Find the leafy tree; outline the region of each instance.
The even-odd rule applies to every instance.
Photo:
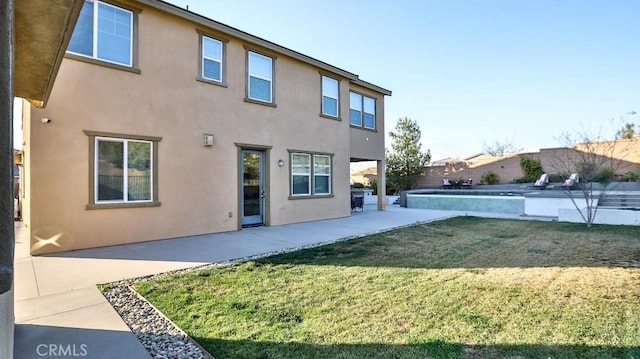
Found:
[[[631,123],[625,123],[621,129],[617,131],[615,138],[618,139],[631,139],[635,138],[637,134],[635,130],[635,124]]]
[[[503,157],[510,153],[514,153],[523,151],[523,148],[514,144],[512,141],[501,141],[497,140],[492,144],[490,144],[485,141],[483,144],[483,151],[488,154],[497,157]]]
[[[386,177],[388,182],[398,191],[412,188],[415,184],[416,176],[424,174],[424,166],[429,163],[431,157],[429,149],[426,153],[422,152],[420,143],[421,133],[418,123],[407,117],[399,119],[394,131],[390,131],[391,143],[391,150],[386,150]]]

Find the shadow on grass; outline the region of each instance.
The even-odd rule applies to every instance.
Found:
[[[259,342],[248,340],[238,340],[234,341],[218,339],[194,338],[217,359],[235,358],[258,359],[293,358],[299,359],[310,358],[318,359],[323,358],[339,359],[364,358],[408,358],[521,358],[599,358],[640,358],[640,347],[616,347],[604,346],[600,347],[581,345],[469,345],[439,341],[427,341],[420,343],[403,345],[399,344],[343,344],[323,345],[300,343]]]

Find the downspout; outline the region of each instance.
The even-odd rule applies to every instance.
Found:
[[[13,266],[15,236],[13,218],[13,131],[12,125],[13,113],[13,80],[14,34],[13,30],[14,12],[14,0],[0,1],[0,358],[13,358],[14,329]]]

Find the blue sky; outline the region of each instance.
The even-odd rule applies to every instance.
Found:
[[[452,156],[464,157],[480,152],[484,143],[511,142],[527,150],[561,146],[557,138],[564,132],[603,130],[613,132],[624,122],[640,123],[640,115],[626,115],[631,111],[640,111],[640,3],[636,0],[419,0],[384,1],[380,0],[275,0],[268,2],[253,0],[169,0],[174,4],[213,19],[357,74],[363,79],[393,91],[393,95],[385,100],[385,133],[393,130],[398,118],[406,116],[416,120],[421,127],[423,149],[430,149],[434,160]]]
[[[273,0],[266,7],[264,1],[246,0],[170,0],[174,4],[182,7],[189,5],[190,10],[357,74],[363,79],[393,91],[393,95],[386,99],[386,132],[393,129],[398,118],[406,116],[418,121],[422,131],[423,148],[431,149],[434,159],[452,156],[464,157],[481,151],[484,142],[509,141],[528,150],[561,146],[557,139],[563,132],[604,130],[613,132],[621,121],[640,123],[640,115],[625,115],[630,111],[640,111],[640,1],[630,0],[573,1],[533,0],[473,0],[439,1],[325,0],[321,1]]]

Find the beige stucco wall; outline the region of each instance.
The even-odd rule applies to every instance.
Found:
[[[355,127],[351,127],[350,135],[351,157],[355,159],[372,160],[384,160],[385,156],[384,147],[384,102],[379,94],[375,94],[374,92],[352,84],[351,89],[357,92],[376,99],[376,129],[372,130]],[[345,101],[347,105],[346,111],[343,116],[344,120],[349,122],[348,96]]]
[[[503,158],[497,158],[492,162],[479,164],[460,162],[449,163],[445,166],[431,166],[425,167],[424,175],[418,179],[418,187],[429,187],[440,186],[444,177],[452,180],[473,178],[475,184],[479,184],[482,175],[488,172],[494,172],[500,177],[500,183],[508,183],[524,176],[520,164],[520,157],[524,156],[535,159],[540,161],[544,171],[549,174],[559,174],[568,177],[570,173],[577,172],[575,162],[581,159],[590,159],[583,154],[576,154],[574,149],[560,147],[542,149],[538,152],[518,154]],[[640,167],[640,138],[630,140],[620,140],[615,143],[595,144],[587,153],[597,154],[601,152],[607,158],[614,158],[614,160],[603,160],[614,169],[617,175],[621,177],[628,171],[637,171]]]
[[[26,113],[27,188],[30,202],[25,220],[30,228],[33,254],[235,230],[238,230],[238,143],[270,147],[267,166],[268,224],[273,225],[349,216],[349,163],[354,142],[360,144],[356,157],[375,159],[384,154],[383,131],[377,133],[349,128],[349,79],[340,79],[340,108],[342,121],[320,117],[320,72],[312,66],[276,53],[264,52],[275,56],[274,91],[277,108],[245,102],[245,48],[263,50],[224,34],[219,36],[227,40],[226,88],[197,81],[199,39],[195,24],[137,4],[143,10],[139,17],[139,75],[70,59],[64,59],[46,110],[31,108]],[[84,130],[161,137],[158,149],[158,190],[161,206],[148,208],[86,210],[89,193],[89,140]],[[289,149],[333,154],[333,198],[289,200]],[[59,247],[51,245],[35,250],[36,237],[49,238],[60,234]],[[377,94],[377,120],[381,127],[384,120],[383,94]],[[214,133],[214,147],[202,146],[202,133]],[[283,159],[287,165],[278,168],[278,159]],[[41,123],[43,117],[51,118],[51,123]]]

